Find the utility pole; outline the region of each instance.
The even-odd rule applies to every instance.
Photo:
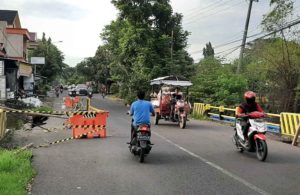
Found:
[[[171,35],[171,73],[173,73],[173,67],[174,69],[173,64],[173,42],[174,32],[172,28]]]
[[[250,0],[249,5],[247,17],[245,26],[243,38],[240,52],[239,63],[237,69],[237,74],[239,74],[241,70],[241,68],[243,64],[243,56],[245,48],[246,40],[247,37],[249,24],[250,20],[251,13],[253,1],[258,2],[258,0]]]

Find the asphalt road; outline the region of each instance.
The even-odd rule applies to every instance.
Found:
[[[91,102],[96,107],[108,110],[110,114],[108,124],[108,137],[104,139],[88,139],[74,140],[64,143],[34,150],[33,162],[38,174],[34,181],[32,194],[96,194],[198,194],[300,194],[300,148],[268,139],[269,154],[266,162],[258,161],[254,153],[245,153],[241,154],[234,149],[231,139],[233,132],[231,127],[213,122],[192,120],[188,122],[186,129],[181,129],[174,123],[163,121],[157,126],[152,125],[152,141],[155,145],[143,164],[139,163],[137,158],[130,153],[126,144],[129,140],[130,128],[130,118],[126,114],[127,108],[122,103],[102,98],[96,95]],[[67,133],[56,132],[58,138]]]

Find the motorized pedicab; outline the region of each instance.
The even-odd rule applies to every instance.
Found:
[[[155,109],[155,113],[154,124],[158,125],[160,119],[164,119],[168,121],[177,122],[182,129],[186,127],[187,117],[190,112],[191,108],[188,97],[188,88],[193,85],[189,80],[183,77],[179,76],[167,76],[165,77],[160,77],[152,80],[150,84],[152,87],[151,101]],[[181,91],[181,89],[186,89],[186,94],[184,95]],[[158,88],[158,93],[155,93],[155,87]]]

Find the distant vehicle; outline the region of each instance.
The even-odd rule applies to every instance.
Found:
[[[68,88],[68,95],[72,97],[75,97],[76,95],[76,89],[75,85],[69,85]]]
[[[158,125],[160,119],[163,119],[175,122],[177,122],[180,128],[185,129],[188,115],[190,112],[191,106],[189,102],[188,93],[188,88],[193,85],[189,80],[183,77],[175,76],[166,76],[164,77],[160,77],[155,79],[151,81],[150,85],[159,87],[159,93],[153,96],[151,101],[155,109],[155,119],[154,125]],[[182,92],[177,94],[174,92],[176,89],[186,88],[186,98]]]
[[[69,89],[68,94],[71,96],[87,96],[88,94],[88,87],[84,84],[78,84],[75,88],[73,84],[71,87],[71,89]]]

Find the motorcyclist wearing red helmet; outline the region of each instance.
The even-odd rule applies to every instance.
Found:
[[[264,112],[260,105],[255,101],[256,99],[256,94],[252,91],[246,91],[244,95],[245,102],[240,105],[237,108],[236,113],[236,117],[241,119],[240,122],[240,123],[242,127],[243,133],[246,142],[248,139],[248,132],[249,124],[247,118],[246,120],[247,114],[248,114],[255,111],[262,112]]]

